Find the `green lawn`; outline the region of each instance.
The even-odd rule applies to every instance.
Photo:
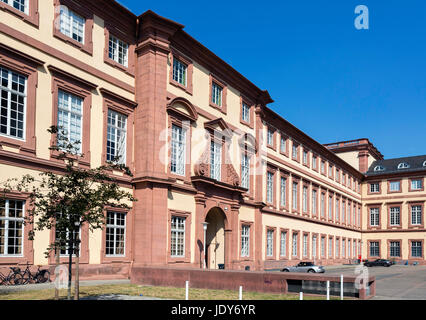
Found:
[[[185,300],[185,288],[160,287],[144,286],[129,284],[123,285],[112,285],[84,286],[80,287],[80,298],[84,297],[107,294],[118,294],[138,296],[141,294],[148,297],[152,297],[179,300]],[[189,300],[238,300],[238,291],[223,290],[189,289]],[[41,290],[26,291],[7,293],[0,293],[0,300],[49,300],[54,299],[54,289],[45,289]],[[250,292],[243,292],[243,300],[299,300],[299,294],[279,294]],[[325,296],[309,296],[305,295],[304,300],[325,300]],[[67,295],[67,290],[60,290],[60,295],[61,299],[65,299]],[[337,297],[331,297],[331,299],[337,299]]]

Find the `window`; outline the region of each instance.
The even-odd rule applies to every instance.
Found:
[[[380,184],[378,183],[371,183],[370,186],[370,193],[376,193],[380,192]]]
[[[308,202],[308,189],[307,187],[303,187],[303,212],[307,212],[308,208],[307,210]]]
[[[346,257],[346,240],[344,239],[342,239],[342,258]]]
[[[399,226],[400,224],[400,207],[391,207],[390,210],[390,225],[393,226]]]
[[[212,103],[220,107],[221,105],[222,107],[222,97],[223,89],[221,86],[214,82],[212,82]]]
[[[312,238],[312,257],[315,259],[317,255],[317,237],[315,234]]]
[[[339,221],[340,220],[339,211],[340,210],[339,205],[339,201],[337,198],[335,201],[335,217],[336,221]]]
[[[332,249],[333,242],[333,238],[329,238],[329,242],[328,247],[329,245],[328,252],[329,258],[332,258],[333,254]]]
[[[342,206],[341,219],[344,224],[346,221],[346,205],[345,201],[342,201]]]
[[[29,0],[0,0],[1,1],[24,13],[27,14],[28,14],[29,10],[28,3]]]
[[[111,35],[109,37],[109,58],[126,67],[128,67],[128,44]]]
[[[79,151],[81,154],[82,128],[83,104],[83,100],[79,97],[69,93],[59,90],[58,93],[58,127],[60,130],[58,134],[63,135],[70,142],[74,144],[79,147]],[[59,147],[63,147],[63,145],[59,145]]]
[[[340,170],[336,168],[336,181],[339,182],[340,182]]]
[[[267,175],[267,201],[268,203],[272,203],[273,201],[273,174],[272,172],[268,172]]]
[[[117,212],[107,212],[106,238],[106,252],[105,252],[107,256],[125,256],[125,248],[126,226],[126,214]]]
[[[0,67],[0,111],[0,134],[5,136],[24,140],[25,138],[26,100],[27,88],[27,78],[24,76],[4,68]]]
[[[85,29],[85,19],[74,12],[70,10],[64,6],[60,6],[60,32],[66,36],[84,45]]]
[[[303,256],[306,257],[308,256],[308,235],[306,234],[304,235],[303,236]]]
[[[417,179],[415,180],[411,180],[411,190],[421,190],[422,188],[422,181],[421,179]]]
[[[312,212],[315,216],[317,213],[317,192],[318,191],[314,190],[312,192]]]
[[[294,182],[293,181],[292,198],[292,208],[295,210],[299,209],[298,208],[298,183]]]
[[[25,208],[24,201],[13,200],[9,200],[0,200],[0,257],[9,256],[23,256],[24,228],[24,212]]]
[[[267,232],[267,243],[266,254],[268,257],[272,257],[273,255],[273,235],[274,231],[270,229],[268,229]]]
[[[210,170],[211,178],[220,181],[221,179],[221,170],[222,144],[218,143],[212,141],[211,146],[211,166]]]
[[[410,165],[409,164],[404,162],[405,163],[402,163],[398,164],[398,169],[405,169],[410,168]]]
[[[395,192],[400,191],[400,181],[391,181],[389,184],[390,193],[391,192]]]
[[[250,158],[247,154],[243,154],[242,156],[241,169],[241,186],[249,190],[250,186],[250,179],[249,175],[250,165]]]
[[[333,166],[331,165],[329,165],[329,177],[333,177]]]
[[[298,253],[297,255],[298,248],[297,250],[298,247],[297,240],[298,235],[297,233],[293,233],[292,238],[292,255],[293,257],[297,257]]]
[[[287,142],[286,138],[281,135],[280,142],[280,150],[282,153],[286,153],[287,151]]]
[[[379,257],[380,255],[380,251],[379,242],[372,241],[371,243],[370,241],[370,256],[375,257]]]
[[[187,72],[188,66],[179,60],[175,58],[173,60],[173,80],[180,84],[184,86],[187,86]]]
[[[426,161],[423,162],[423,167],[426,167]]]
[[[422,242],[418,241],[412,241],[411,244],[411,256],[414,258],[421,258],[422,256]]]
[[[185,255],[185,220],[187,220],[183,217],[173,216],[171,219],[171,256],[174,257],[184,257]]]
[[[370,208],[370,226],[379,226],[379,219],[380,215],[379,212],[379,208]]]
[[[333,197],[331,196],[329,196],[328,212],[328,216],[330,220],[332,219],[332,215],[333,201]]]
[[[242,120],[245,122],[250,123],[250,107],[244,102],[242,102]]]
[[[69,229],[63,230],[61,230],[55,229],[55,238],[58,239],[61,246],[60,255],[63,256],[69,256],[70,252],[70,239],[71,241],[70,234],[71,234]],[[72,254],[75,255],[76,251],[75,250],[75,241],[77,237],[81,240],[81,226],[80,226],[79,230],[74,230],[72,231],[73,243],[73,250]],[[80,250],[81,248],[81,241],[80,242]]]
[[[411,207],[411,225],[421,225],[422,223],[422,206],[418,205],[415,205]]]
[[[321,217],[324,217],[325,215],[325,194],[323,193],[321,193]]]
[[[185,176],[186,149],[186,130],[176,125],[172,125],[171,153],[171,172],[178,175]]]
[[[281,257],[285,257],[287,254],[287,246],[287,232],[283,231],[281,232],[280,245],[280,255]]]
[[[241,235],[241,257],[249,257],[250,253],[250,226],[246,225],[244,225],[242,226]]]
[[[325,237],[321,237],[321,257],[325,257]]]
[[[272,130],[268,128],[267,133],[267,143],[269,146],[273,146],[273,132]]]
[[[352,246],[351,248],[351,241],[352,240],[348,239],[348,258],[351,258],[352,257],[351,252],[352,254],[351,250]]]
[[[393,257],[399,257],[401,256],[400,243],[399,241],[390,241],[390,256]]]
[[[298,152],[298,148],[297,144],[293,143],[292,148],[292,158],[296,160],[297,160]]]
[[[308,152],[304,150],[303,153],[303,164],[307,165],[308,163]]]
[[[286,197],[286,192],[287,185],[286,187],[287,181],[288,180],[284,177],[281,177],[280,192],[280,197],[281,201],[280,203],[282,207],[285,207],[286,205],[287,200]]]
[[[313,156],[312,159],[312,166],[315,171],[317,168],[317,156]]]
[[[107,133],[107,161],[113,162],[117,160],[118,163],[122,164],[126,164],[126,141],[127,137],[126,134],[127,120],[127,116],[111,110],[108,110]]]
[[[321,173],[324,174],[325,174],[325,162],[323,161],[321,161]]]
[[[379,166],[375,166],[374,171],[377,172],[383,171],[386,169],[382,166],[378,165]]]
[[[340,249],[340,243],[339,239],[336,239],[335,250],[335,258],[338,258],[339,257]]]

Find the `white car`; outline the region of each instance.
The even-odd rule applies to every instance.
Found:
[[[297,265],[292,267],[286,267],[281,270],[281,272],[289,272],[316,273],[324,273],[325,271],[324,267],[322,266],[317,266],[315,265],[311,262],[301,262]]]

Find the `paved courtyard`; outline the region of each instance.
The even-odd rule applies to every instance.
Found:
[[[426,300],[426,266],[414,266],[394,265],[390,267],[372,267],[368,268],[370,274],[376,277],[376,296],[373,300],[383,300],[387,299],[398,300]],[[354,273],[356,266],[325,266],[326,274],[333,275],[349,275],[354,276]]]

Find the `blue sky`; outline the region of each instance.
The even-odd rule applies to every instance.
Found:
[[[426,154],[426,1],[420,0],[397,1],[393,0],[338,0],[224,1],[220,0],[210,1],[162,1],[118,0],[137,15],[150,9],[159,14],[184,25],[188,33],[232,66],[260,88],[268,90],[275,102],[268,106],[320,143],[328,143],[359,138],[369,138],[386,158],[420,155]],[[369,30],[358,30],[354,27],[355,7],[362,4],[369,8]]]

